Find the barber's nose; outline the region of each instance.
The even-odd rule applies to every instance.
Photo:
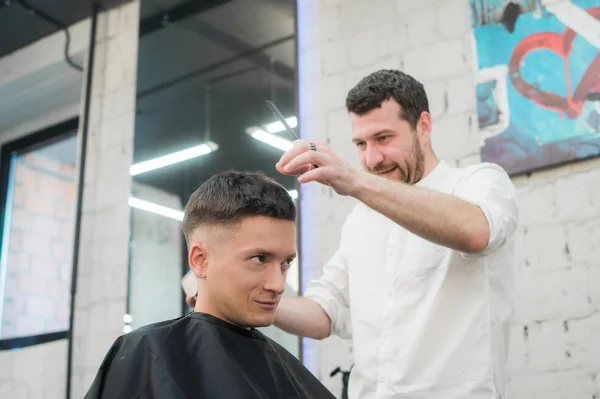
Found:
[[[283,294],[285,287],[285,276],[280,266],[275,267],[270,267],[267,278],[264,284],[264,289],[270,291],[274,292],[279,295]]]
[[[372,169],[379,165],[379,164],[383,162],[384,158],[382,153],[376,148],[372,147],[368,147],[365,151],[365,163],[368,168]]]

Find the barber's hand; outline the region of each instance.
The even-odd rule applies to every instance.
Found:
[[[185,300],[186,303],[189,307],[194,308],[196,303],[196,297],[191,297],[187,296]]]
[[[283,174],[297,176],[300,183],[307,183],[313,181],[330,186],[340,195],[351,195],[355,187],[356,179],[359,172],[343,159],[336,154],[323,142],[313,141],[314,146],[311,150],[311,141],[305,140],[296,140],[292,149],[291,149],[284,154],[276,165],[276,169]]]

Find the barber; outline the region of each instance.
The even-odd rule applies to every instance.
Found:
[[[299,140],[281,158],[276,167],[281,174],[297,176],[300,183],[317,182],[331,187],[337,194],[352,197],[359,201],[343,225],[339,247],[323,268],[321,277],[309,283],[303,297],[283,297],[276,314],[275,325],[287,332],[321,340],[333,334],[352,339],[355,364],[349,382],[349,398],[425,398],[429,399],[506,398],[507,358],[513,295],[514,236],[519,218],[514,186],[505,170],[487,162],[458,169],[437,158],[431,146],[432,122],[424,86],[412,77],[397,70],[380,70],[364,78],[347,94],[346,103],[351,125],[352,136],[363,170],[353,168],[324,143]]]

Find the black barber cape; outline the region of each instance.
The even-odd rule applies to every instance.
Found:
[[[85,399],[189,399],[268,399],[286,399],[290,398],[315,399],[334,397],[292,354],[257,330],[249,330],[238,327],[207,314],[193,312],[184,317],[142,327],[117,339],[104,359]]]

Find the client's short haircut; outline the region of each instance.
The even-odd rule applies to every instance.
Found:
[[[191,235],[199,226],[208,225],[229,225],[239,223],[247,216],[263,216],[292,221],[296,221],[296,207],[289,193],[281,184],[259,172],[245,172],[232,170],[214,175],[200,186],[190,197],[185,208],[182,226],[186,241],[189,245]]]

